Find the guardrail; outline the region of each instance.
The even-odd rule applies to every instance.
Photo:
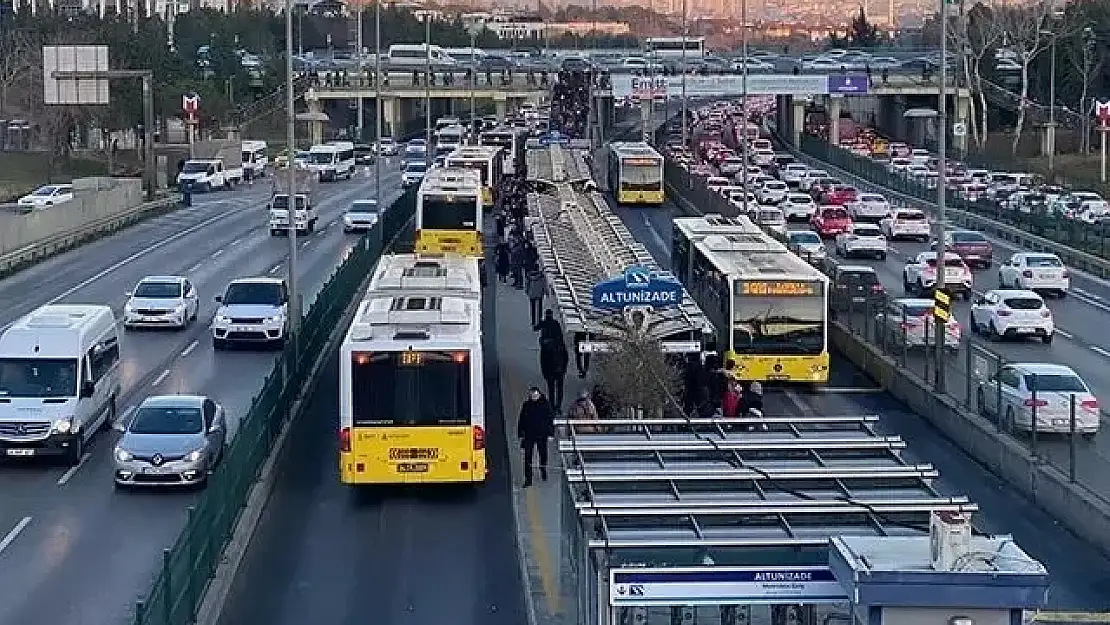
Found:
[[[1043,212],[1025,213],[1004,208],[992,201],[970,202],[949,191],[945,215],[947,221],[960,226],[981,231],[1026,249],[1056,253],[1068,266],[1102,278],[1110,278],[1110,227],[1066,219]],[[792,148],[780,138],[779,142],[796,154],[819,161],[854,179],[892,191],[896,199],[909,206],[935,213],[937,190],[926,186],[907,176],[891,173],[875,162],[819,140],[804,136],[800,150]]]
[[[318,362],[329,355],[329,341],[379,258],[400,235],[412,228],[416,203],[415,190],[410,190],[387,209],[380,220],[335,270],[300,321],[301,334],[286,346],[254,399],[223,459],[209,478],[208,487],[195,506],[188,507],[185,527],[173,545],[163,551],[161,568],[144,599],[136,602],[130,624],[135,625],[185,625],[194,622],[198,608],[259,473],[285,423],[294,416],[290,410],[309,381]]]
[[[180,206],[179,196],[172,195],[167,197],[140,204],[132,208],[64,232],[60,232],[0,256],[0,278],[9,275],[27,266],[96,238],[123,228],[147,218],[174,210]]]

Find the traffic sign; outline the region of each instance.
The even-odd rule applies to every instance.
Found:
[[[607,310],[624,310],[631,307],[649,307],[655,309],[669,308],[682,304],[683,288],[680,282],[671,276],[662,276],[645,266],[638,265],[627,268],[623,274],[598,283],[592,289],[592,303],[595,308]]]
[[[967,127],[966,123],[962,122],[953,123],[952,132],[955,137],[963,137],[967,135]]]
[[[936,289],[934,292],[934,315],[942,320],[946,322],[950,320],[951,316],[951,296],[950,292],[944,289]]]
[[[182,94],[182,109],[189,121],[192,122],[196,120],[199,107],[199,96],[193,93]]]
[[[1100,101],[1095,103],[1095,114],[1099,121],[1102,127],[1110,126],[1110,101],[1104,102]]]

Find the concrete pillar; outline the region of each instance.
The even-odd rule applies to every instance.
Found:
[[[840,146],[840,117],[843,100],[843,96],[830,95],[828,103],[829,129],[829,133],[828,140],[831,145]]]
[[[805,100],[801,98],[793,99],[792,106],[792,120],[791,135],[793,143],[796,147],[801,145],[801,137],[805,124]]]
[[[957,94],[955,98],[956,121],[965,124],[966,128],[970,129],[971,119],[971,109],[970,94]],[[968,131],[962,137],[954,137],[956,146],[955,147],[962,153],[966,153],[968,146]]]
[[[382,103],[383,127],[383,135],[389,137],[396,137],[400,131],[402,126],[401,121],[401,108],[400,103],[396,97],[383,97]]]
[[[323,143],[324,122],[314,119],[310,123],[310,132],[312,144],[314,145]],[[323,114],[323,103],[318,99],[312,98],[307,100],[309,112],[314,115]]]

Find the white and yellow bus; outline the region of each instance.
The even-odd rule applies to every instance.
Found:
[[[615,142],[610,145],[609,168],[609,185],[617,202],[621,204],[640,204],[659,205],[665,201],[664,182],[664,158],[648,144],[643,142]]]
[[[482,227],[482,189],[479,173],[466,169],[437,167],[428,171],[418,190],[415,224],[415,235],[416,251],[423,254],[457,254],[480,258],[483,254]]]
[[[487,479],[480,271],[477,259],[458,257],[429,258],[412,255],[386,255],[380,260],[340,351],[340,374],[339,457],[341,482],[350,485],[455,483],[480,483]]]
[[[446,168],[468,169],[477,172],[480,176],[484,207],[488,210],[494,206],[495,198],[495,191],[502,178],[503,162],[498,148],[486,146],[463,146],[458,148],[446,157],[444,164]]]
[[[524,157],[527,134],[524,129],[503,126],[498,128],[480,133],[478,142],[481,146],[501,148],[501,157],[503,162],[502,169],[505,175],[524,175]]]
[[[672,267],[675,274],[717,329],[717,345],[724,358],[735,360],[740,379],[820,384],[828,382],[830,360],[828,344],[828,279],[823,273],[792,253],[780,242],[743,216],[733,218],[708,215],[700,217],[682,217],[673,219]]]

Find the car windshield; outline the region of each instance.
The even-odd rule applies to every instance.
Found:
[[[970,232],[957,232],[952,234],[952,239],[954,243],[985,243],[987,242],[984,236],[978,233]]]
[[[853,228],[853,233],[857,235],[857,236],[872,237],[882,236],[882,232],[880,228],[868,225],[866,226],[857,226]]]
[[[924,221],[926,218],[924,213],[918,212],[904,212],[897,215],[896,219],[900,221]]]
[[[1026,389],[1034,389],[1038,392],[1075,392],[1084,393],[1089,391],[1081,379],[1077,376],[1070,374],[1025,374],[1024,378]]]
[[[1016,310],[1038,310],[1043,307],[1043,303],[1041,299],[1032,297],[1011,297],[1003,300],[1003,302],[1008,308]]]
[[[932,305],[914,305],[907,305],[903,307],[904,314],[908,318],[914,318],[928,316],[932,314]]]
[[[69,397],[75,396],[77,391],[78,367],[78,359],[19,359],[8,358],[0,360],[0,397],[25,397],[36,398]]]
[[[51,186],[44,186],[46,187],[41,187],[35,190],[31,195],[38,196],[50,196],[54,194],[57,187]]]
[[[134,297],[140,298],[163,299],[172,299],[181,297],[182,284],[176,282],[141,282],[134,291]]]
[[[946,267],[952,268],[953,267],[958,267],[962,268],[964,264],[961,258],[947,258],[945,263]],[[925,263],[930,267],[936,267],[936,257],[926,258]]]
[[[377,213],[377,203],[373,201],[354,201],[348,212],[353,213]]]
[[[229,305],[264,305],[277,306],[282,304],[282,287],[279,283],[263,282],[240,282],[229,285],[221,303]]]
[[[200,407],[190,407],[149,406],[151,407],[140,407],[128,429],[129,433],[138,434],[169,435],[197,434],[204,431],[204,423]]]
[[[1027,266],[1038,268],[1050,268],[1061,267],[1062,263],[1058,258],[1050,256],[1028,256],[1026,262]]]
[[[336,153],[329,151],[320,151],[316,152],[310,152],[309,157],[310,164],[325,165],[334,163]]]
[[[864,271],[846,271],[841,274],[841,282],[868,285],[880,283],[876,273],[872,271]]]
[[[407,173],[425,173],[427,168],[426,163],[420,162],[411,162],[406,164],[405,171]]]
[[[184,173],[199,173],[206,172],[211,167],[210,163],[199,161],[189,161],[184,164],[182,171]]]
[[[861,202],[868,203],[884,203],[885,199],[881,196],[875,195],[863,195],[859,198]]]
[[[816,233],[810,232],[791,234],[790,239],[794,244],[814,244],[821,243],[821,239]]]
[[[849,215],[846,210],[842,209],[827,209],[822,212],[822,217],[826,219],[848,219]]]

